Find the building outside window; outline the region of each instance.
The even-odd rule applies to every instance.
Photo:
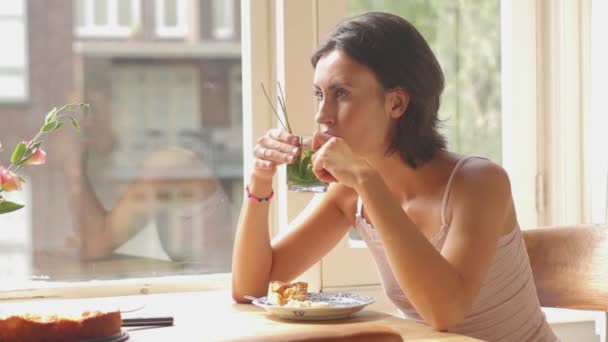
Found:
[[[7,1],[0,3],[0,43],[3,47],[3,52],[0,56],[0,103],[13,102],[22,102],[27,100],[29,95],[28,82],[27,36],[26,21],[26,9],[24,0],[17,0],[15,1]]]

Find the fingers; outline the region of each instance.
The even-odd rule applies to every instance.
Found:
[[[313,172],[317,177],[320,180],[327,183],[336,182],[338,180],[327,170],[329,167],[327,164],[327,155],[326,151],[335,140],[333,137],[328,143],[323,145],[322,149],[314,153],[311,159],[313,167]]]
[[[324,157],[317,157],[317,158],[313,160],[313,172],[320,181],[328,183],[335,182],[337,182],[337,180],[326,168],[325,161]]]
[[[311,146],[313,151],[316,151],[328,141],[332,138],[334,137],[326,133],[320,132],[315,132],[313,135],[312,140],[312,144]]]
[[[298,137],[296,136],[280,130],[272,130],[258,140],[258,144],[254,147],[254,157],[264,161],[269,161],[277,164],[290,163],[294,161],[299,150],[297,145],[298,141]]]
[[[299,137],[283,130],[279,129],[273,129],[269,131],[268,130],[267,136],[275,140],[283,142],[294,146],[298,146],[299,141]]]

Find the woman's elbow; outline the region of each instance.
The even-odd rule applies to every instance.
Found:
[[[244,298],[244,295],[248,294],[244,292],[242,288],[235,280],[234,267],[233,270],[233,277],[231,289],[231,295],[235,303],[242,304],[250,302]]]
[[[233,281],[231,290],[231,294],[234,301],[239,304],[246,304],[252,302],[244,297],[247,295],[257,297],[261,297],[266,294],[261,294],[259,289],[257,290],[248,286],[244,286],[244,284],[237,284]]]
[[[460,312],[459,308],[443,307],[434,312],[427,318],[425,318],[426,322],[436,331],[444,332],[449,330],[461,323],[464,317]]]
[[[246,304],[252,302],[249,300],[244,298],[245,293],[244,295],[241,291],[239,291],[233,288],[232,291],[232,297],[235,302],[239,304]]]
[[[456,324],[452,324],[448,321],[438,320],[431,320],[427,323],[435,330],[441,332],[446,332]]]
[[[80,247],[79,252],[79,256],[82,261],[96,261],[104,259],[110,257],[114,251],[114,249],[106,243],[103,243],[103,240],[99,239],[88,239],[83,241]]]

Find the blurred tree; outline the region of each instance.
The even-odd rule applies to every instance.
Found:
[[[439,116],[443,121],[442,131],[446,134],[450,149],[465,154],[472,154],[486,156],[498,163],[502,162],[501,145],[501,134],[500,11],[500,0],[348,0],[348,14],[353,15],[371,11],[383,11],[397,14],[407,19],[418,29],[429,43],[442,66],[445,75],[446,85]]]

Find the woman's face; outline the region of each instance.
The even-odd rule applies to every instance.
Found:
[[[333,50],[320,58],[316,66],[313,84],[315,94],[319,102],[319,110],[315,118],[316,122],[320,124],[323,132],[339,137],[345,140],[354,152],[366,157],[378,156],[379,153],[384,154],[389,143],[391,127],[395,122],[390,109],[390,100],[373,73],[368,67],[359,63],[340,50]]]

